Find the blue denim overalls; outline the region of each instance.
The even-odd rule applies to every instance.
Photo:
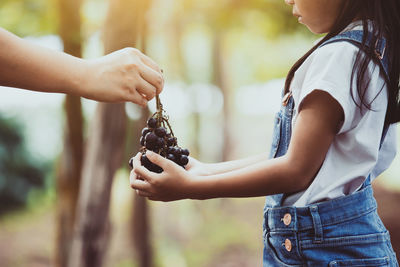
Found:
[[[359,190],[350,195],[331,200],[313,204],[305,207],[282,206],[283,194],[267,196],[264,212],[263,235],[264,239],[263,267],[285,266],[308,266],[312,267],[327,266],[399,266],[392,248],[389,234],[380,219],[376,210],[377,206],[373,194],[370,178],[369,176]],[[293,97],[289,97],[276,116],[270,158],[279,157],[287,152],[291,136],[291,124],[294,105]],[[347,41],[360,44],[362,40],[363,31],[349,31],[327,40],[323,45],[338,41]],[[387,59],[384,54],[385,40],[381,39],[375,46],[377,55],[381,60],[382,65],[387,73]],[[387,125],[383,131],[381,145],[386,134]]]

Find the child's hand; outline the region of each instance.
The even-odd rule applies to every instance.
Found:
[[[163,169],[163,172],[159,174],[148,170],[143,166],[141,164],[140,159],[141,153],[138,153],[133,160],[133,170],[131,171],[130,180],[131,187],[136,190],[139,195],[147,197],[151,200],[164,201],[171,201],[190,198],[192,175],[184,169],[173,162],[151,151],[147,151],[146,154],[149,160]]]
[[[81,74],[84,76],[80,94],[87,98],[107,102],[122,102],[129,101],[144,106],[146,106],[148,100],[152,99],[155,95],[161,93],[164,83],[164,79],[161,70],[155,62],[135,48],[125,48],[99,58],[87,61],[86,67],[86,72]]]
[[[189,157],[189,161],[185,168],[188,172],[194,175],[199,176],[204,176],[211,175],[211,172],[208,167],[206,163],[201,162],[195,158]]]

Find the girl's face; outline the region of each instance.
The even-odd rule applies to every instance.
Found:
[[[311,32],[319,34],[329,32],[334,23],[339,15],[341,7],[342,7],[345,0],[285,0],[286,4],[287,4],[293,7],[293,15],[297,17],[299,22],[307,26]]]

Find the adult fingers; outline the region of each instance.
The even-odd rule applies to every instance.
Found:
[[[162,71],[156,62],[151,59],[151,58],[146,55],[142,53],[140,53],[139,56],[142,62],[151,68],[155,71],[161,74],[162,72]]]
[[[145,107],[147,106],[148,98],[139,93],[136,89],[131,89],[126,99],[128,101],[130,101],[143,107]]]
[[[139,81],[136,89],[140,94],[145,96],[147,100],[151,100],[156,94],[157,90],[152,84],[148,83],[145,79],[141,78],[140,81]]]
[[[162,90],[162,88],[164,84],[164,79],[162,75],[151,68],[144,64],[140,69],[140,73],[141,77],[149,83],[153,85],[156,89],[156,93],[159,94]]]

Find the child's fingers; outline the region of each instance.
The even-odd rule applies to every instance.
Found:
[[[145,191],[139,190],[137,188],[136,192],[139,196],[146,197],[151,197],[152,195],[152,194]]]
[[[162,201],[162,199],[157,197],[151,196],[149,196],[148,199],[154,201]]]
[[[140,159],[142,155],[141,151],[140,153],[139,151],[132,160],[133,170],[134,172],[134,169],[142,165],[141,163],[141,159]]]
[[[141,165],[140,158],[140,156],[136,156],[133,160],[134,170],[133,170],[136,174],[138,176],[142,178],[146,181],[150,183],[155,179],[153,178],[159,174],[157,174],[155,173],[148,170],[148,169]]]
[[[171,163],[173,162],[167,159],[166,159],[158,154],[155,153],[151,151],[147,151],[146,154],[148,159],[153,163],[159,166],[164,170],[171,167]]]
[[[136,179],[130,182],[131,188],[138,190],[147,192],[148,194],[151,190],[151,186],[148,182],[138,179]]]
[[[138,177],[136,173],[132,170],[130,173],[130,178],[129,176],[130,184],[132,184],[137,178],[138,180]]]
[[[133,170],[137,176],[141,178],[150,183],[153,181],[153,176],[158,174],[151,172],[148,169],[141,165],[141,161],[140,159],[142,154],[139,152],[133,159],[133,164],[134,168]]]

